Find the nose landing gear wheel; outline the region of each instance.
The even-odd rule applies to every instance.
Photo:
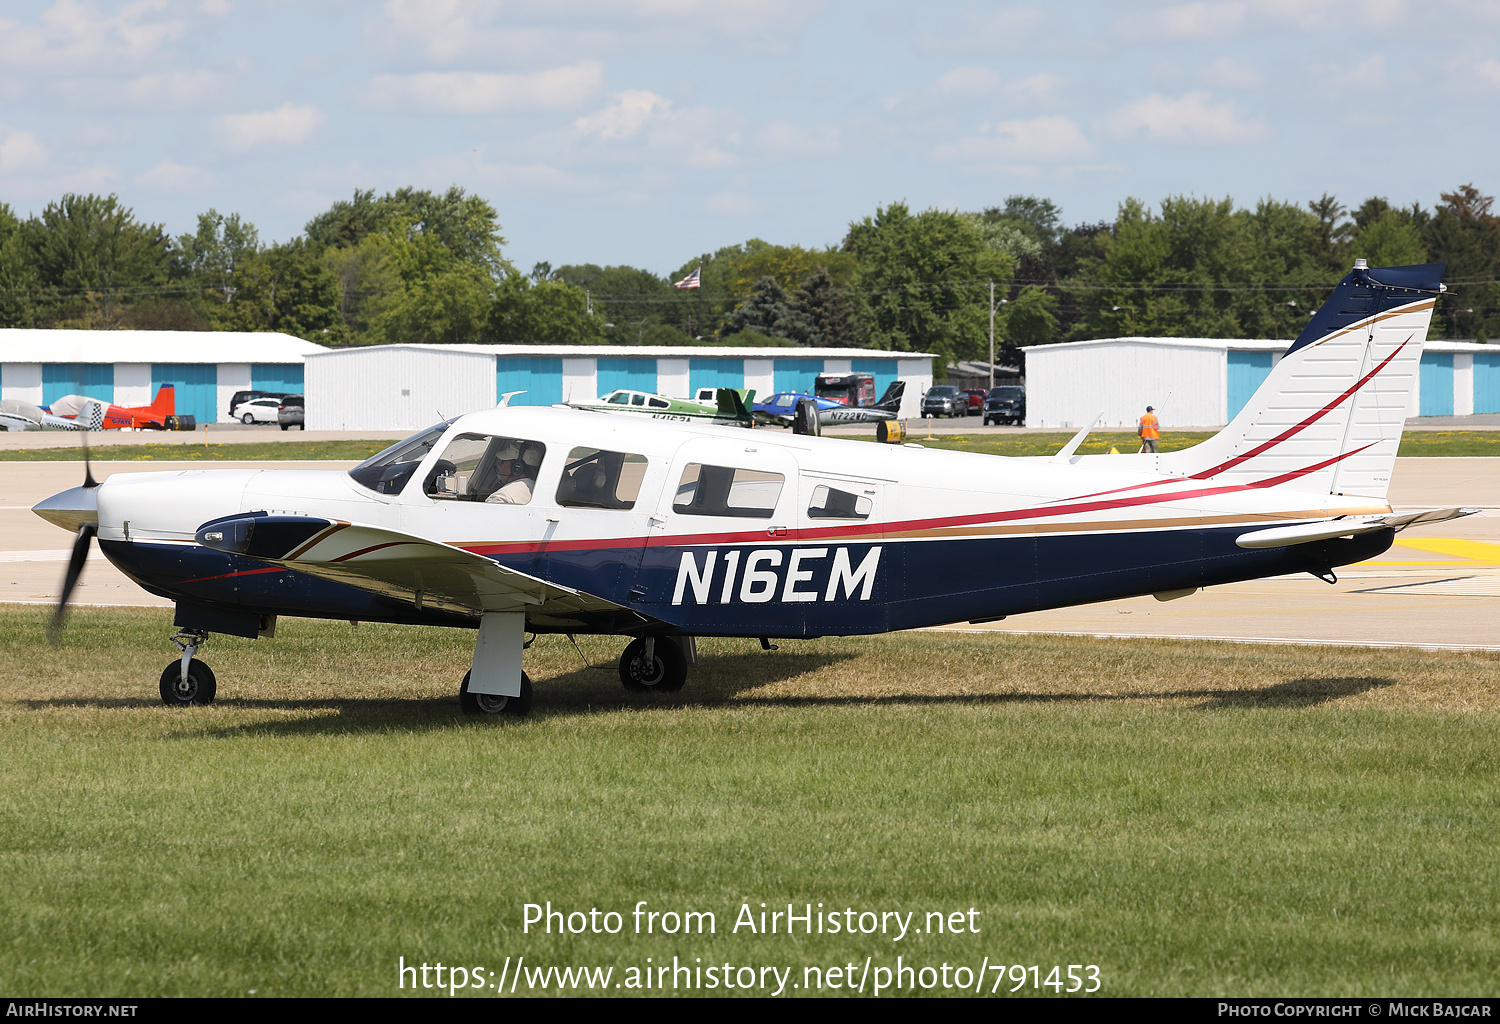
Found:
[[[182,677],[180,660],[173,660],[161,673],[159,691],[163,702],[171,706],[181,706],[212,703],[216,694],[216,679],[211,669],[201,661],[193,658],[189,664],[186,680]]]
[[[470,715],[496,715],[503,714],[518,718],[526,717],[532,709],[533,699],[532,685],[528,675],[524,671],[521,676],[521,694],[516,697],[490,694],[470,693],[469,688],[471,672],[467,672],[463,679],[460,690],[460,705],[463,712]]]
[[[619,673],[623,687],[632,692],[656,691],[676,692],[681,690],[686,680],[687,670],[686,659],[679,644],[667,638],[638,638],[627,645],[619,660]],[[652,649],[648,655],[648,641]]]

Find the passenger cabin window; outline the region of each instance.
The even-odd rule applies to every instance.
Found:
[[[616,392],[606,399],[608,404],[613,404],[628,405],[630,397],[628,393],[624,392]]]
[[[801,396],[789,394],[783,394],[776,397],[775,403],[776,407],[790,407],[796,398]]]
[[[649,400],[650,407],[664,409],[670,408],[670,404],[668,401],[655,397],[651,397]]]
[[[363,486],[381,494],[397,494],[404,488],[418,467],[447,430],[452,419],[414,435],[374,455],[349,471],[350,477]]]
[[[673,509],[678,514],[750,518],[771,518],[784,483],[784,476],[778,473],[692,463],[685,468],[676,492]]]
[[[631,397],[631,406],[643,406],[645,403],[645,396],[641,394],[633,394]]]
[[[639,494],[647,463],[644,456],[577,446],[569,453],[556,496],[557,504],[566,507],[597,508],[623,510],[633,508]]]
[[[424,492],[433,499],[525,505],[532,499],[536,477],[545,454],[545,444],[536,441],[476,433],[463,433],[453,439],[430,470],[424,483]]]
[[[808,510],[809,518],[867,520],[873,508],[873,501],[869,497],[858,495],[825,485],[819,485],[814,490]]]

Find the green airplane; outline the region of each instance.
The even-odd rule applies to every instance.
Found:
[[[627,389],[618,389],[596,400],[575,401],[564,403],[569,407],[591,411],[643,415],[662,420],[690,422],[708,422],[749,427],[754,426],[754,420],[747,408],[754,399],[755,389],[743,390],[720,388],[716,392],[717,402],[713,404]]]

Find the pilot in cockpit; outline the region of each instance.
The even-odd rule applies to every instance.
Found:
[[[531,500],[537,471],[542,460],[543,448],[538,444],[526,442],[509,442],[496,454],[499,463],[497,470],[499,478],[505,482],[484,500],[489,503],[526,504]]]

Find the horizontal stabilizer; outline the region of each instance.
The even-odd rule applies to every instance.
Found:
[[[489,558],[458,547],[383,528],[322,518],[247,513],[206,522],[196,533],[197,542],[212,549],[243,555],[408,603],[419,609],[427,607],[468,614],[535,609],[554,615],[614,610],[620,606],[503,566]]]
[[[1340,518],[1335,520],[1253,531],[1240,536],[1235,540],[1238,547],[1249,549],[1262,549],[1298,545],[1390,529],[1398,532],[1411,526],[1444,521],[1472,514],[1480,510],[1475,508],[1449,508],[1408,513]]]

